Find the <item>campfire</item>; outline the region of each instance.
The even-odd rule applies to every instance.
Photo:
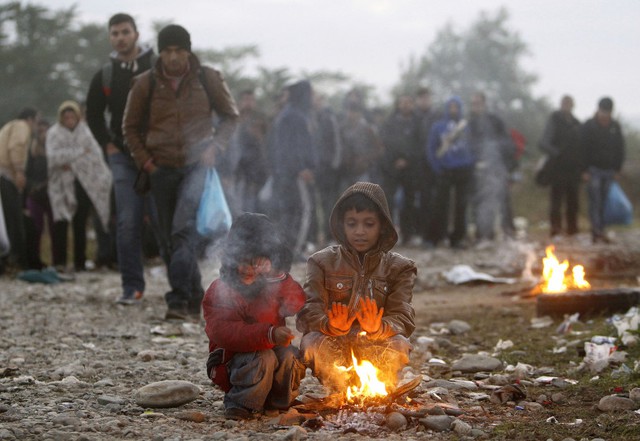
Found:
[[[549,315],[559,317],[580,312],[581,316],[594,314],[596,315],[624,311],[640,302],[640,291],[636,289],[615,288],[599,289],[593,290],[591,284],[586,280],[585,268],[581,265],[574,265],[569,272],[570,262],[565,259],[561,263],[554,253],[555,247],[551,245],[546,247],[546,257],[542,258],[543,266],[541,281],[530,293],[537,296],[537,316]]]
[[[348,375],[357,383],[347,386],[345,393],[345,399],[349,404],[360,405],[367,404],[365,401],[388,396],[387,387],[378,377],[380,371],[369,360],[358,360],[352,350],[351,355],[353,364],[348,367],[336,365],[336,369],[340,372]],[[357,374],[354,377],[353,373]]]
[[[542,282],[539,289],[543,293],[563,293],[570,289],[586,290],[591,288],[590,283],[585,278],[585,271],[582,265],[574,265],[570,274],[567,274],[570,264],[568,260],[560,262],[554,253],[555,249],[553,245],[546,246],[546,256],[543,260]]]

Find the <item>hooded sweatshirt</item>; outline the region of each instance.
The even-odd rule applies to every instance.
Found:
[[[112,175],[104,160],[101,149],[92,135],[87,125],[81,118],[80,106],[75,101],[64,101],[58,109],[58,122],[47,131],[46,150],[49,180],[48,193],[55,221],[63,220],[71,221],[77,209],[74,181],[78,180],[89,197],[105,230],[108,230],[108,222],[110,214],[110,197],[112,181]],[[65,109],[72,109],[80,120],[74,129],[70,130],[61,123],[63,113]]]
[[[312,255],[307,262],[307,279],[304,286],[307,297],[306,304],[297,316],[297,329],[305,334],[313,331],[332,336],[338,336],[348,334],[329,326],[326,312],[333,302],[339,302],[349,306],[350,317],[355,315],[361,298],[368,297],[375,300],[378,307],[384,309],[381,327],[377,333],[368,335],[372,339],[385,339],[399,334],[408,338],[415,329],[414,311],[411,305],[413,287],[417,272],[414,262],[396,253],[391,251],[398,239],[383,190],[378,185],[366,182],[358,182],[347,189],[337,201],[330,217],[331,228],[338,245],[328,247]],[[341,221],[338,217],[339,208],[346,198],[359,192],[373,201],[381,211],[381,234],[377,244],[360,258],[357,251],[348,245]],[[352,325],[352,329],[359,330],[357,319]]]
[[[314,142],[311,130],[311,119],[312,93],[311,84],[305,80],[294,84],[288,88],[289,93],[288,102],[274,123],[272,131],[269,137],[269,153],[273,174],[276,179],[289,180],[296,179],[300,171],[307,169],[313,170],[316,165]]]
[[[427,156],[429,163],[434,171],[439,174],[446,170],[472,167],[476,161],[468,141],[468,129],[465,128],[460,135],[456,137],[444,154],[439,155],[438,152],[445,138],[454,131],[462,119],[463,111],[462,101],[459,97],[454,96],[445,103],[445,116],[434,124],[431,129],[429,135],[429,141],[427,147]],[[451,114],[449,108],[451,103],[457,103],[459,111],[457,116]]]

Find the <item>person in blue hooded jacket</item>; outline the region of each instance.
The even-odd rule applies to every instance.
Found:
[[[314,209],[313,190],[314,173],[317,161],[315,151],[311,117],[312,103],[312,87],[309,81],[303,80],[288,87],[288,102],[276,118],[269,137],[269,151],[273,180],[273,217],[281,225],[296,259],[300,258],[308,237]]]
[[[436,190],[432,231],[435,243],[430,244],[434,246],[448,237],[450,246],[454,248],[464,247],[465,242],[467,225],[466,214],[473,174],[475,158],[468,142],[468,133],[467,120],[462,118],[462,100],[455,95],[445,102],[444,117],[434,123],[430,131],[427,146],[426,153],[429,164],[435,174]],[[449,204],[452,193],[455,197],[454,208],[453,230],[449,234]]]

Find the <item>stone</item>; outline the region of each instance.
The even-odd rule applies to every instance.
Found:
[[[134,397],[135,402],[142,407],[155,408],[162,408],[177,407],[195,400],[199,395],[200,391],[199,387],[187,381],[181,380],[165,380],[146,385],[136,391]]]
[[[428,388],[443,388],[449,390],[477,390],[478,386],[474,382],[458,380],[454,381],[439,379],[435,379],[437,380],[432,380],[424,384]]]
[[[390,430],[395,431],[399,431],[405,429],[407,425],[407,420],[405,416],[398,412],[390,412],[386,417],[386,425]]]
[[[427,410],[427,413],[430,415],[444,415],[446,414],[445,410],[441,407],[436,405],[436,406],[433,407]]]
[[[470,435],[472,431],[472,426],[465,422],[459,419],[455,419],[452,423],[451,426],[452,430],[456,433],[462,436]]]
[[[629,396],[629,398],[634,401],[636,402],[640,402],[640,388],[634,388],[630,391]]]
[[[453,320],[448,323],[447,328],[453,335],[459,335],[464,334],[469,331],[471,330],[471,326],[466,322],[461,320]]]
[[[419,422],[427,428],[433,430],[437,432],[442,432],[451,430],[452,423],[456,419],[453,417],[445,415],[441,416],[430,416],[420,419]]]
[[[206,416],[204,413],[194,410],[186,411],[176,413],[174,416],[179,419],[186,421],[189,421],[197,423],[201,423],[206,420]]]
[[[628,398],[622,397],[615,395],[609,395],[601,398],[598,404],[598,409],[604,412],[614,412],[624,410],[632,410],[636,409],[637,405],[634,401]]]
[[[483,371],[494,371],[502,368],[503,364],[499,359],[490,356],[476,354],[472,355],[466,355],[452,364],[452,370],[457,371],[455,370],[465,373],[471,373]]]
[[[124,405],[126,401],[122,398],[117,396],[109,395],[102,395],[97,398],[97,402],[102,405],[115,404],[120,405]]]
[[[526,410],[534,412],[543,410],[544,408],[545,407],[541,404],[536,402],[524,402],[523,404]]]
[[[299,441],[304,440],[308,438],[308,434],[306,430],[299,426],[294,426],[286,432],[282,439],[285,441]]]
[[[143,350],[138,353],[136,357],[140,360],[144,362],[148,362],[153,360],[157,358],[157,354],[155,351],[149,350]]]
[[[565,396],[563,393],[557,392],[559,393],[553,393],[551,396],[552,403],[553,402],[558,404],[562,404],[566,401]]]

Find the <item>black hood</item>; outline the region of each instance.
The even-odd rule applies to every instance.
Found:
[[[299,109],[307,111],[311,109],[312,103],[312,92],[311,83],[306,80],[302,80],[288,87],[289,96],[288,97],[288,102],[293,106]]]

